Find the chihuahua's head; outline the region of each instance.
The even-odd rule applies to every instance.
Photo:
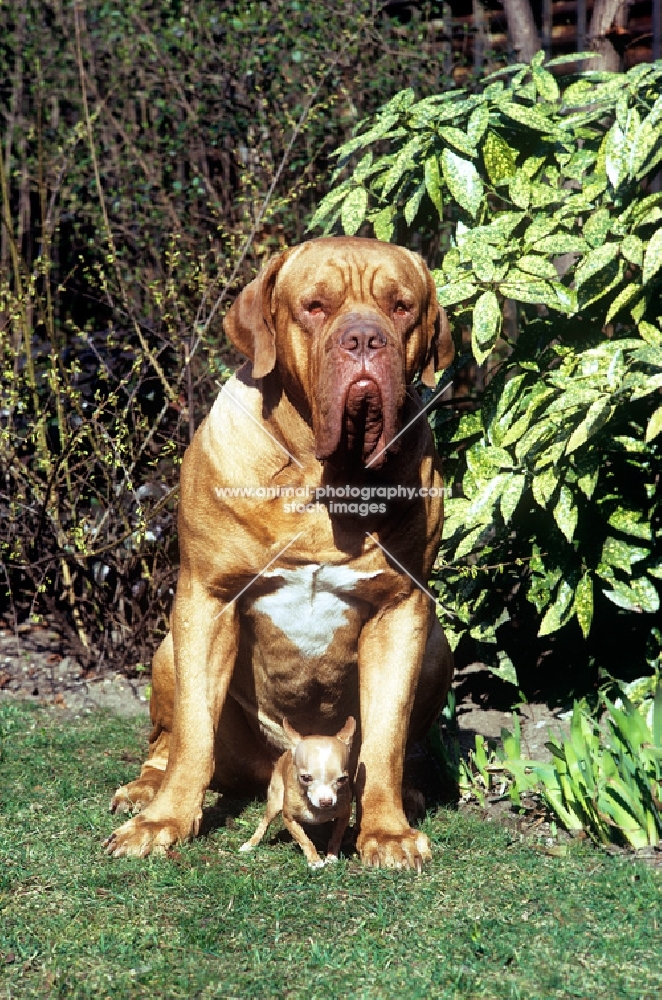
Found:
[[[313,807],[321,810],[332,809],[336,806],[339,797],[343,797],[349,792],[350,786],[348,767],[352,741],[356,727],[355,719],[350,716],[340,731],[331,737],[316,736],[302,737],[284,718],[283,728],[292,745],[292,752],[295,769],[301,790]]]

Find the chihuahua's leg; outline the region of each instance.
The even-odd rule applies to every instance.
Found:
[[[325,863],[332,863],[338,860],[338,854],[344,833],[349,823],[351,812],[351,806],[346,812],[337,817],[334,821],[331,837],[329,841]]]
[[[309,867],[314,868],[319,868],[323,867],[324,863],[320,858],[318,853],[315,847],[308,837],[303,828],[293,817],[284,815],[283,813],[283,820],[286,827],[294,839],[300,846],[308,862]]]
[[[264,836],[269,825],[282,809],[284,800],[284,783],[281,769],[277,763],[270,782],[267,795],[267,801],[264,815],[252,837],[238,848],[243,852],[252,851],[260,842]]]

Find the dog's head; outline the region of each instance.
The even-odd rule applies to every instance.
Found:
[[[232,342],[251,359],[256,380],[276,370],[287,393],[312,423],[318,458],[343,467],[354,460],[378,468],[386,460],[386,449],[400,428],[406,387],[420,370],[424,383],[434,387],[434,372],[449,365],[454,351],[446,313],[438,305],[432,276],[419,256],[403,248],[369,239],[340,237],[312,240],[275,257],[241,293],[225,317],[225,330]]]
[[[314,736],[302,737],[290,724],[287,719],[282,720],[284,731],[291,744],[293,763],[301,792],[316,810],[334,809],[339,800],[346,799],[350,791],[349,762],[352,743],[356,728],[355,719],[350,715],[340,731],[331,737]]]

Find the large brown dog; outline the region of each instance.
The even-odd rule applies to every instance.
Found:
[[[285,716],[301,734],[334,734],[350,714],[361,720],[355,741],[360,854],[366,865],[419,868],[431,856],[427,836],[410,828],[402,809],[403,765],[407,741],[423,735],[444,702],[451,680],[452,658],[425,587],[439,543],[442,516],[441,479],[431,434],[417,395],[409,386],[418,371],[433,386],[433,372],[449,364],[453,351],[446,318],[439,308],[430,274],[419,257],[401,248],[367,239],[325,238],[303,244],[277,256],[239,296],[224,321],[229,338],[251,361],[227,383],[188,449],[182,466],[179,529],[181,566],[170,634],[158,650],[153,662],[150,753],[138,779],[117,791],[111,809],[141,811],[111,835],[106,846],[112,855],[143,855],[198,833],[205,789],[245,788],[268,783],[275,762],[289,745],[281,724]]]

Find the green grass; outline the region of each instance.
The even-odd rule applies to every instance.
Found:
[[[426,821],[434,846],[434,863],[423,875],[365,870],[354,857],[317,872],[309,871],[299,849],[271,831],[254,856],[239,855],[237,848],[254,828],[262,806],[252,802],[233,820],[206,824],[209,832],[168,859],[110,860],[100,846],[115,824],[106,807],[114,787],[135,775],[144,747],[147,725],[100,715],[71,720],[51,712],[5,702],[0,708],[4,745],[0,791],[0,996],[10,998],[46,997],[253,998],[476,998],[653,998],[662,995],[661,874],[623,857],[613,857],[575,842],[565,857],[552,857],[493,823],[445,809]]]

